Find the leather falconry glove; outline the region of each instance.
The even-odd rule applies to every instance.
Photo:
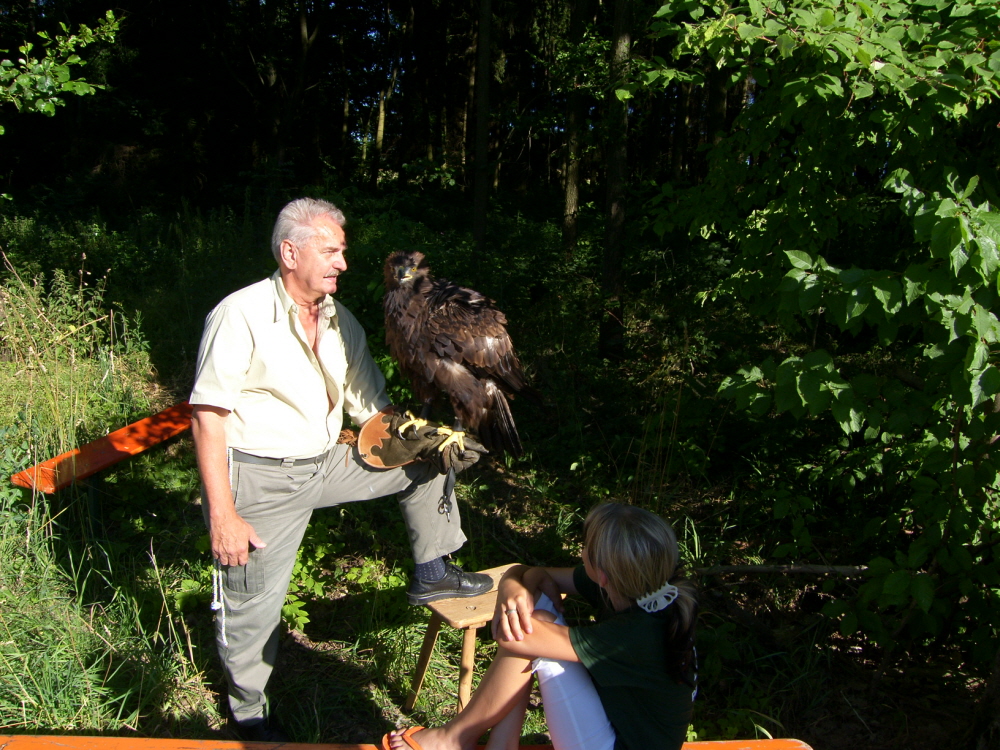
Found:
[[[441,473],[446,473],[452,468],[457,474],[477,462],[482,455],[488,453],[487,449],[474,439],[470,437],[469,433],[465,433],[464,442],[464,450],[460,449],[458,445],[454,443],[448,445],[444,451],[434,450],[440,459],[440,463],[436,460],[431,460]],[[442,436],[442,443],[447,436]]]
[[[358,450],[363,461],[374,468],[392,468],[418,461],[431,462],[440,473],[446,473],[451,467],[458,473],[476,462],[486,449],[466,436],[464,452],[454,444],[447,446],[443,452],[438,449],[447,439],[448,433],[440,433],[434,423],[421,424],[405,413],[397,413],[390,405],[367,421],[360,431],[358,438]],[[402,433],[399,427],[411,423]]]

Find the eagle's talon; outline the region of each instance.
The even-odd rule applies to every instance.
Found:
[[[443,453],[448,446],[452,444],[456,444],[461,452],[465,452],[464,437],[466,432],[459,430],[454,430],[444,427],[438,429],[439,433],[448,435],[447,439],[438,447],[438,451]]]
[[[396,430],[401,438],[406,439],[405,434],[406,430],[412,427],[417,431],[429,424],[428,420],[423,419],[416,417],[408,410],[404,415],[409,418],[407,421],[400,424]]]

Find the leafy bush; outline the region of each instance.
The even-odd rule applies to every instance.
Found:
[[[809,423],[798,430],[825,436],[784,457],[766,488],[786,538],[776,551],[800,559],[868,563],[867,581],[853,597],[826,606],[847,635],[860,628],[884,648],[955,637],[980,661],[996,653],[1000,573],[996,556],[998,468],[991,445],[999,428],[1000,379],[995,353],[1000,327],[995,309],[1000,267],[1000,217],[995,208],[998,190],[993,132],[1000,89],[1000,16],[995,2],[794,2],[730,7],[682,0],[662,6],[655,28],[673,40],[676,65],[661,61],[651,67],[651,80],[704,82],[704,61],[724,67],[734,81],[751,80],[750,101],[712,155],[706,183],[680,192],[665,185],[654,221],[662,233],[684,227],[729,249],[731,275],[707,298],[739,300],[781,335],[770,356],[752,359],[724,382],[722,392],[759,419],[760,429],[773,434],[783,412]]]

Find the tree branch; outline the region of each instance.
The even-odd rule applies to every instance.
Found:
[[[846,577],[864,576],[868,570],[867,566],[793,564],[791,565],[718,565],[709,567],[693,568],[694,572],[701,575],[734,574],[776,574],[838,575]]]

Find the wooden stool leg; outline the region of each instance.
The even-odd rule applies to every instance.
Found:
[[[460,668],[458,708],[460,713],[468,703],[471,696],[471,687],[474,668],[476,649],[476,627],[472,626],[464,629]]]
[[[443,619],[436,613],[432,612],[427,628],[421,649],[415,673],[411,685],[411,689],[403,705],[404,710],[409,711],[413,709],[424,680]]]

